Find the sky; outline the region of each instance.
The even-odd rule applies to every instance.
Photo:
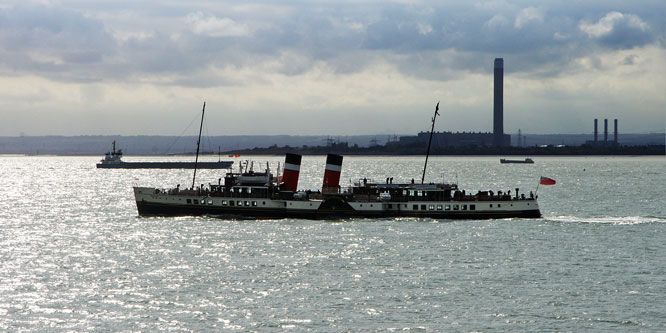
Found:
[[[4,0],[0,7],[0,136],[35,135],[196,135],[197,125],[192,126],[206,100],[206,127],[208,135],[248,135],[271,134],[318,135],[411,134],[429,130],[435,105],[441,103],[436,131],[492,131],[493,89],[493,59],[504,58],[504,133],[592,133],[594,118],[619,119],[619,133],[663,133],[666,120],[666,4],[663,0],[543,1],[294,0],[224,1],[136,0]]]

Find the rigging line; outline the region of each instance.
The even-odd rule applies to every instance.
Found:
[[[166,155],[167,154],[170,152],[172,147],[182,138],[184,133],[189,130],[189,129],[196,120],[198,120],[199,114],[198,114],[194,116],[188,126],[177,136],[173,142],[169,145],[164,154]]]
[[[205,128],[205,135],[208,142],[208,148],[210,152],[213,152],[213,149],[210,140],[211,135],[210,135],[207,124],[209,122],[207,122],[204,124]]]

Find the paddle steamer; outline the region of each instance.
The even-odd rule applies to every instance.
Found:
[[[239,166],[239,172],[230,172],[225,175],[223,184],[221,178],[214,184],[196,186],[196,167],[191,188],[181,189],[180,185],[168,190],[151,187],[133,187],[139,216],[172,216],[205,215],[242,218],[302,218],[311,219],[413,217],[426,217],[440,219],[476,219],[499,218],[537,218],[541,216],[536,196],[531,193],[527,196],[516,188],[513,196],[510,190],[505,192],[479,191],[474,194],[459,190],[457,184],[435,183],[424,183],[427,164],[435,121],[439,107],[438,102],[432,121],[432,127],[421,182],[393,183],[393,178],[387,178],[382,184],[365,178],[359,180],[349,188],[343,188],[339,185],[343,156],[328,154],[321,190],[298,191],[298,182],[302,155],[287,153],[282,176],[279,167],[275,176],[267,165],[264,171],[255,172],[249,163]]]
[[[411,183],[394,183],[391,177],[382,183],[360,178],[352,187],[344,188],[338,186],[343,156],[328,154],[322,189],[315,191],[297,191],[297,186],[301,159],[301,155],[287,154],[283,174],[276,177],[268,167],[263,171],[257,172],[249,169],[226,173],[223,184],[221,179],[215,184],[193,186],[187,189],[175,188],[165,190],[152,187],[133,187],[139,216],[176,216],[207,215],[237,218],[297,218],[314,219],[408,217],[426,217],[440,219],[537,218],[541,216],[536,197],[532,194],[526,195],[516,188],[513,194],[509,191],[503,192],[481,191],[470,193],[459,189],[456,184],[435,183],[419,184]]]

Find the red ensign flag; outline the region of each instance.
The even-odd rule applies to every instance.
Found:
[[[557,182],[553,179],[547,177],[543,177],[543,175],[540,180],[540,184],[543,185],[555,185],[556,183]]]

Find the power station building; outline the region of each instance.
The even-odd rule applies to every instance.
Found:
[[[598,119],[594,118],[594,139],[586,141],[587,146],[588,145],[597,147],[602,146],[619,146],[618,137],[618,119],[614,119],[614,137],[612,141],[609,141],[608,134],[609,134],[608,129],[608,119],[604,119],[604,136],[603,141],[599,140],[598,136]]]
[[[510,146],[511,139],[509,134],[504,134],[503,125],[503,71],[504,67],[503,58],[496,58],[494,61],[494,89],[493,112],[493,132],[434,132],[432,139],[432,148],[445,147],[474,146],[485,146],[506,147]],[[430,133],[428,132],[421,132],[416,136],[406,136],[400,137],[400,144],[411,144],[417,142],[422,142],[427,145]]]

